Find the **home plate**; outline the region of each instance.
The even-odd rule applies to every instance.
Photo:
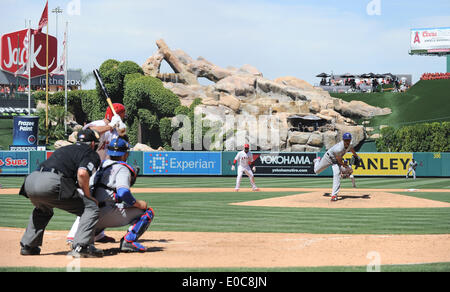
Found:
[[[341,191],[336,202],[331,202],[329,195],[323,192],[312,192],[293,195],[273,198],[235,203],[231,205],[252,206],[277,207],[315,208],[433,208],[450,207],[450,203],[443,202],[409,196],[386,192],[364,191]]]

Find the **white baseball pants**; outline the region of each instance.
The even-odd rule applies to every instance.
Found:
[[[331,196],[336,196],[339,192],[340,188],[341,174],[341,170],[339,165],[332,162],[328,155],[324,155],[320,160],[315,160],[314,166],[314,170],[316,174],[319,174],[330,166],[332,166],[333,174],[333,183],[332,192]]]
[[[416,179],[416,173],[414,169],[410,167],[407,173],[406,178],[406,179],[408,178],[410,173],[412,173],[414,179]]]
[[[243,173],[244,173],[249,177],[251,185],[252,185],[252,189],[256,189],[257,187],[254,181],[254,176],[252,170],[251,171],[250,167],[246,167],[238,166],[237,173],[236,185],[235,189],[238,190],[240,187],[240,185]]]

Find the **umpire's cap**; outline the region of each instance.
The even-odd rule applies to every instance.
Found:
[[[94,130],[90,129],[85,129],[78,132],[77,141],[80,142],[92,142],[92,141],[97,143],[99,140],[100,136],[98,132]]]
[[[111,141],[107,148],[107,153],[109,156],[118,157],[125,155],[128,151],[130,147],[129,143],[124,139],[120,137],[118,138],[116,138]]]

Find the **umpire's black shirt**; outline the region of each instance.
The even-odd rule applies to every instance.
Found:
[[[43,162],[39,165],[38,169],[42,168],[49,169],[54,169],[68,178],[73,178],[77,181],[77,172],[79,168],[86,169],[91,176],[92,172],[98,168],[101,162],[99,156],[89,145],[81,143],[77,143],[72,145],[66,146],[58,149],[53,153],[49,159]]]

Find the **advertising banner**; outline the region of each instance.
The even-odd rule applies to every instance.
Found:
[[[411,29],[411,53],[437,53],[450,52],[450,26],[445,28],[435,28],[415,29]]]
[[[259,154],[254,154],[254,156],[256,171],[255,175],[275,175],[286,176],[284,175],[293,176],[306,176],[315,175],[313,161],[316,157],[316,153],[263,153]]]
[[[144,152],[144,160],[143,164],[144,168],[141,174],[148,175],[222,175],[221,156],[221,152],[192,152],[188,151],[186,152]]]
[[[316,157],[317,153],[285,153],[253,152],[254,165],[256,168],[255,176],[306,176],[315,175],[314,170],[313,161]],[[238,172],[236,170],[232,171],[231,168],[234,158],[238,152],[223,152],[222,156],[223,160],[222,161],[223,169],[222,174],[235,176]]]
[[[18,175],[27,175],[29,172],[29,152],[18,152],[4,151],[0,151],[0,174],[5,175],[5,174]]]
[[[35,116],[15,116],[13,120],[13,146],[33,146],[37,147],[38,139],[39,117]]]
[[[0,62],[1,60],[0,68],[5,71],[13,74],[28,62],[28,46],[30,46],[30,54],[31,58],[30,62],[31,66],[31,77],[41,76],[46,74],[46,34],[31,29],[31,43],[28,39],[28,29],[24,30],[18,31],[6,34],[1,37],[0,44],[1,49]],[[48,48],[49,56],[48,63],[50,73],[57,67],[57,40],[54,36],[48,35]],[[28,77],[28,74],[20,74],[19,76]]]
[[[408,170],[410,161],[413,157],[413,153],[358,153],[358,155],[362,160],[362,165],[359,167],[353,166],[354,175],[371,176],[405,176]],[[344,157],[344,160],[350,160],[352,155],[351,153],[347,153]]]

